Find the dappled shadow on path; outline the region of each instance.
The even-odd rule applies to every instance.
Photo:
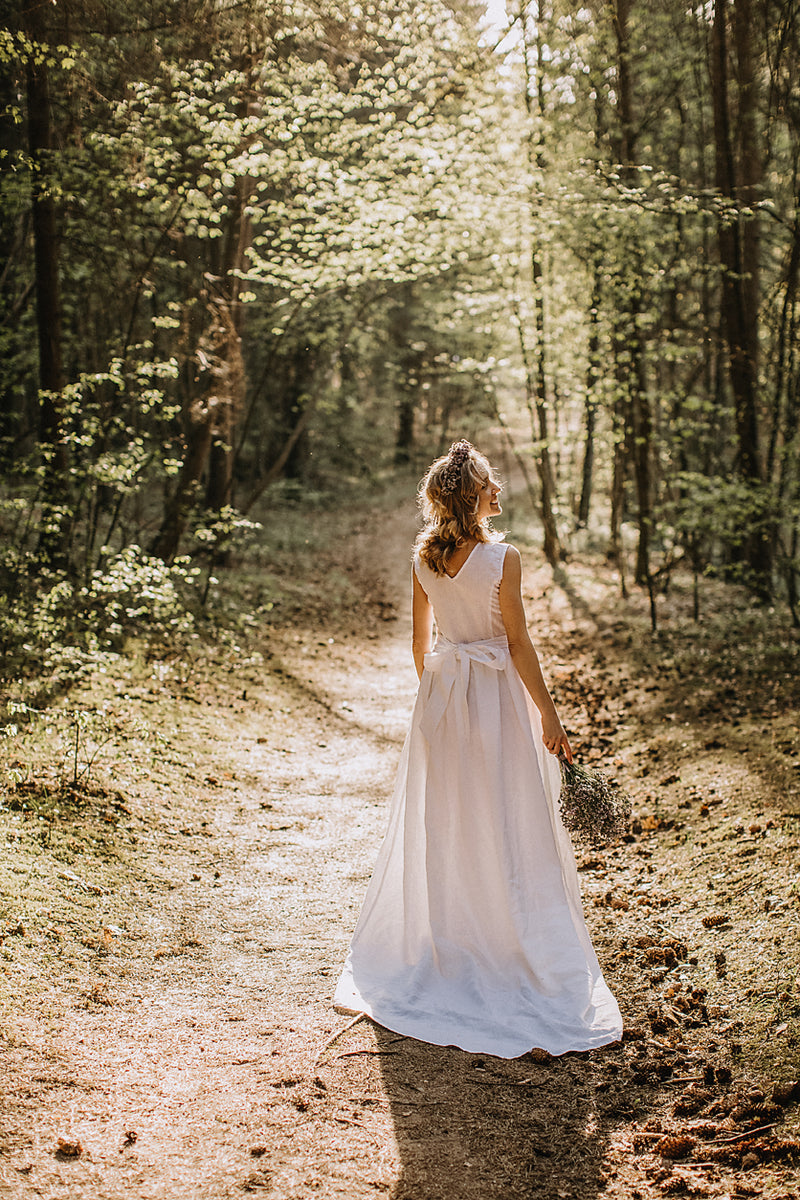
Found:
[[[397,1200],[486,1200],[491,1197],[535,1197],[539,1200],[594,1197],[606,1187],[603,1163],[610,1132],[629,1114],[623,1100],[617,1113],[609,1096],[598,1112],[597,1093],[606,1091],[623,1058],[620,1045],[585,1055],[568,1055],[541,1063],[527,1056],[512,1061],[429,1045],[375,1028],[385,1091],[390,1103],[400,1160],[400,1172],[392,1195]]]

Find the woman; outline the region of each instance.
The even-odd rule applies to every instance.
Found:
[[[556,1055],[606,1044],[621,1037],[620,1011],[603,978],[585,926],[573,853],[558,811],[560,776],[555,754],[573,755],[528,634],[522,599],[520,553],[490,529],[489,520],[501,513],[500,488],[485,457],[464,440],[432,464],[419,491],[425,522],[416,544],[413,565],[413,650],[420,686],[399,768],[389,825],[334,998],[339,1009],[365,1013],[387,1029],[425,1041],[511,1058],[537,1047]]]

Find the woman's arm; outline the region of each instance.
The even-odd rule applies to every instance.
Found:
[[[412,567],[413,590],[412,601],[412,648],[415,666],[418,678],[422,676],[424,655],[430,651],[432,642],[433,628],[433,610],[429,600],[417,577],[416,573]]]
[[[505,556],[504,569],[499,591],[500,607],[512,659],[525,687],[542,716],[543,732],[543,741],[548,751],[557,755],[562,749],[568,760],[572,762],[572,750],[543,677],[537,654],[529,636],[522,598],[521,585],[522,579],[520,555],[516,548],[509,545]]]

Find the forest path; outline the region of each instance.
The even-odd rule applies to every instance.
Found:
[[[577,741],[609,756],[633,787],[639,825],[631,844],[581,859],[587,917],[602,963],[622,1005],[628,1034],[622,1044],[592,1055],[512,1062],[419,1044],[335,1015],[329,1002],[385,823],[388,799],[416,684],[408,646],[408,548],[413,528],[412,511],[388,515],[356,536],[352,559],[377,573],[401,615],[368,627],[275,628],[266,640],[264,662],[245,659],[227,674],[157,667],[146,681],[117,681],[120,702],[146,713],[157,734],[133,743],[111,770],[118,799],[101,798],[42,837],[24,814],[7,813],[6,836],[14,851],[1,876],[6,907],[0,1072],[0,1195],[82,1200],[389,1195],[410,1200],[643,1198],[668,1194],[798,1196],[785,1151],[740,1136],[748,1128],[779,1123],[784,1140],[798,1125],[796,1108],[770,1104],[772,1083],[797,1079],[797,899],[785,866],[799,851],[787,797],[792,766],[755,757],[720,715],[682,720],[665,683],[633,678],[613,634],[615,616],[591,571],[554,584],[533,556],[527,578],[533,628]],[[652,1150],[670,1132],[690,1139],[677,1162]],[[791,713],[779,736],[791,740]]]

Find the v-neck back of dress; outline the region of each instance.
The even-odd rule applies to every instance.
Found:
[[[414,568],[418,579],[433,607],[437,628],[444,637],[453,642],[478,641],[503,635],[504,629],[499,601],[499,589],[507,546],[502,543],[477,543],[455,575],[437,575],[415,555]]]
[[[475,543],[454,574],[444,571],[448,579],[454,580],[458,578],[467,566],[475,551],[481,543]]]

